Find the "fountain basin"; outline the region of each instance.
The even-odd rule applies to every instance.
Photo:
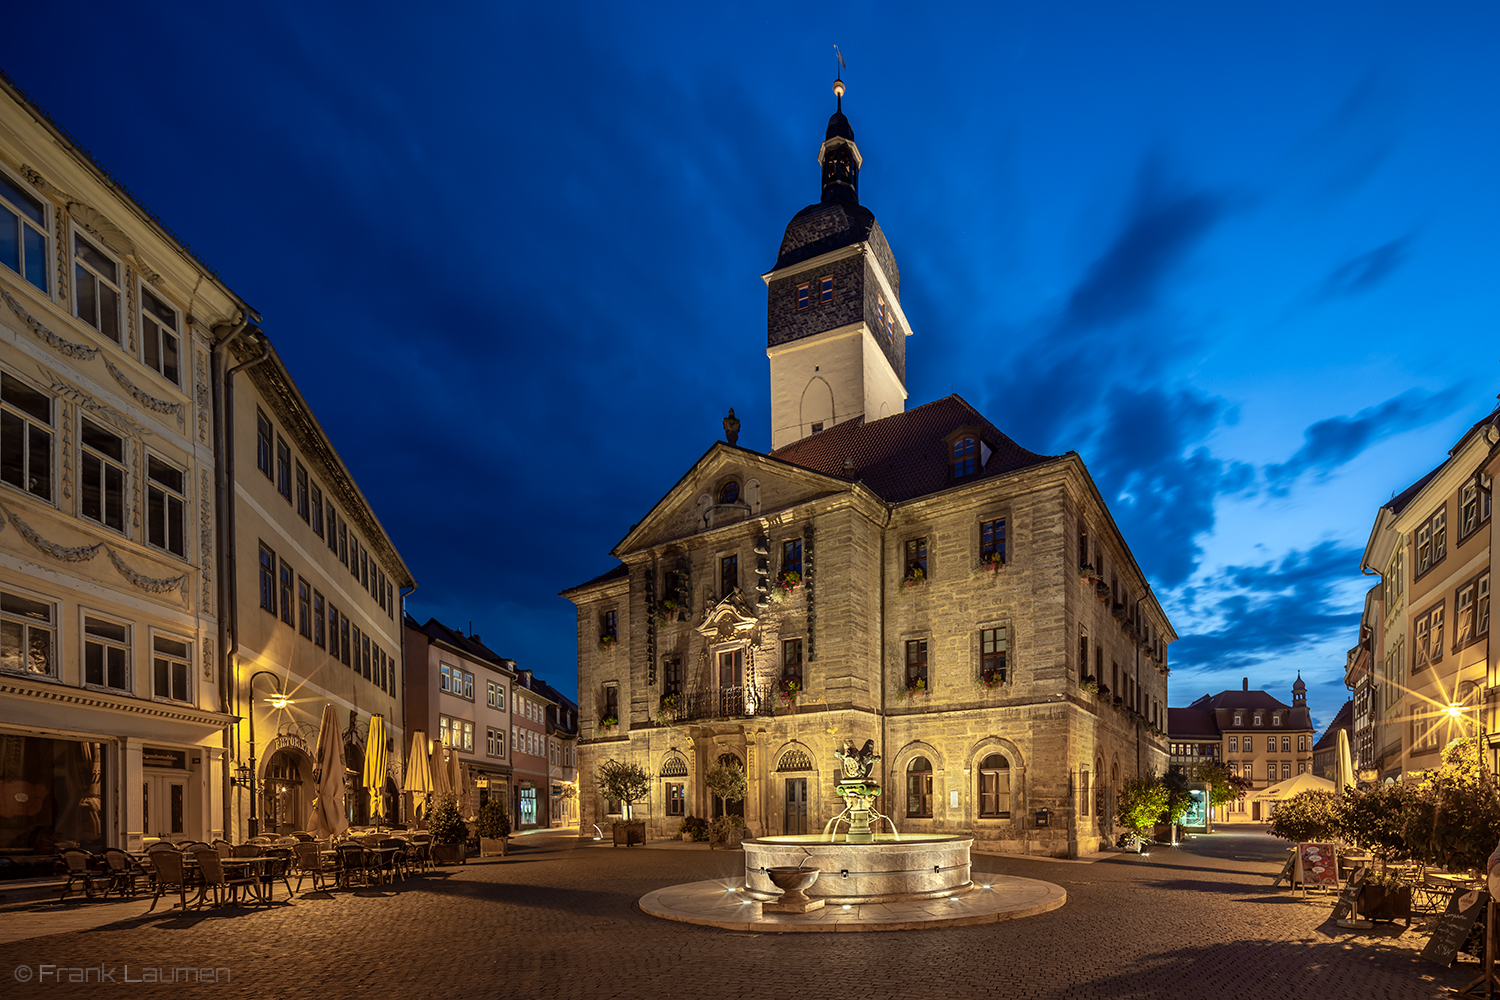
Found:
[[[905,835],[898,841],[889,835],[876,835],[871,843],[849,842],[843,836],[791,835],[745,839],[745,896],[765,902],[775,900],[780,894],[767,871],[775,868],[817,867],[823,874],[806,890],[808,897],[832,904],[858,904],[945,897],[966,893],[971,889],[970,868],[971,837]]]

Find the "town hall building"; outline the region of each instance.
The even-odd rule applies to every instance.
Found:
[[[651,792],[631,810],[653,837],[676,836],[683,816],[742,812],[749,835],[817,833],[844,805],[834,794],[839,747],[874,741],[883,793],[876,806],[903,832],[970,834],[990,849],[1067,856],[1092,852],[1111,839],[1115,795],[1133,775],[1166,770],[1167,647],[1177,637],[1078,454],[1040,455],[1021,447],[958,395],[910,408],[906,404],[906,342],[912,331],[902,307],[896,258],[872,212],[858,201],[862,156],[840,102],[818,151],[822,197],[792,218],[766,281],[773,450],[763,454],[739,446],[732,410],[725,433],[615,546],[616,569],[563,593],[577,605],[581,829],[607,825],[619,806],[600,796],[593,777],[606,759],[639,763],[652,778]],[[704,786],[704,775],[719,763],[745,769],[749,790],[743,803],[723,803]]]

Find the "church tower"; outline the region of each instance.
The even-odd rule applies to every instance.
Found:
[[[867,422],[905,411],[905,339],[911,332],[899,302],[899,274],[893,254],[872,213],[858,202],[858,182],[862,161],[850,123],[842,112],[843,81],[834,81],[837,104],[818,154],[821,177],[821,200],[799,211],[787,226],[774,269],[762,276],[768,288],[768,353],[771,381],[772,451],[843,422],[862,418]]]

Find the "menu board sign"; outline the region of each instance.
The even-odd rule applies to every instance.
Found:
[[[1334,844],[1310,843],[1298,843],[1298,855],[1301,871],[1301,880],[1304,887],[1322,887],[1338,889],[1338,882],[1335,848]]]

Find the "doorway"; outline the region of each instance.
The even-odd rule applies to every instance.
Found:
[[[186,776],[179,774],[155,774],[147,773],[143,788],[143,833],[145,837],[169,840],[185,836],[186,808]]]
[[[807,834],[807,779],[803,777],[785,779],[785,787],[786,793],[784,819],[784,834],[791,835]]]
[[[743,683],[744,679],[744,648],[732,649],[718,653],[718,691],[720,702],[719,715],[727,717],[743,715],[744,701]]]
[[[264,832],[285,835],[304,830],[303,783],[301,768],[301,756],[286,748],[274,754],[267,763],[263,780],[264,800],[262,804],[263,821],[261,825]]]

